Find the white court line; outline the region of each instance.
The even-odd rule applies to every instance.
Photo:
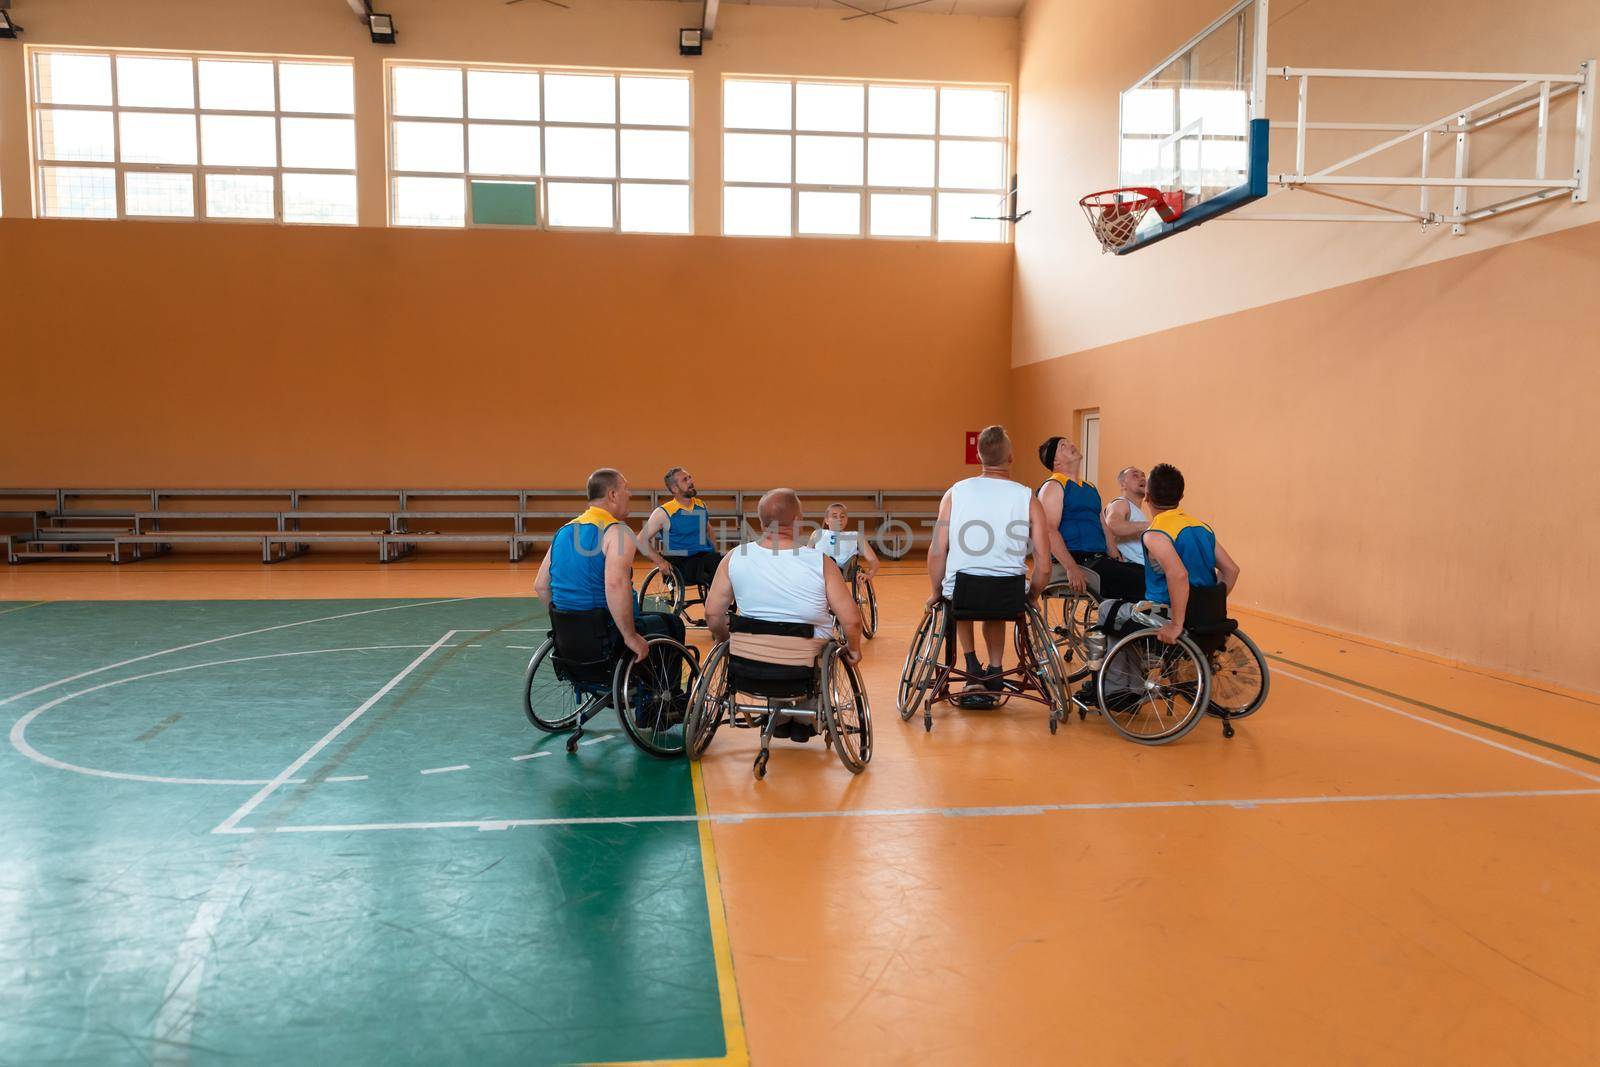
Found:
[[[157,657],[225,641],[306,625],[410,608],[450,603],[457,603],[479,598],[462,597],[428,601],[421,601],[303,620],[207,639],[146,654],[89,670],[44,684],[0,700],[2,706],[52,688],[103,672]]]
[[[1592,774],[1526,751],[1437,721],[1296,673],[1282,668],[1273,670],[1274,675],[1283,675],[1300,682],[1435,728],[1558,770],[1564,771],[1589,781],[1600,782],[1600,775]]]
[[[188,1063],[190,1040],[208,956],[223,917],[235,904],[247,859],[242,851],[229,860],[227,867],[210,888],[178,945],[163,997],[152,1024],[153,1042],[156,1046],[152,1063],[172,1067]]]
[[[82,690],[70,692],[33,709],[18,719],[10,730],[10,742],[17,751],[29,759],[51,768],[107,779],[169,785],[264,785],[268,779],[222,779],[171,777],[105,770],[68,763],[42,753],[26,740],[26,730],[43,713],[77,698],[103,690],[148,679],[212,667],[274,659],[347,652],[424,648],[428,645],[405,645],[360,646],[345,648],[302,650],[203,662],[104,682]],[[301,784],[298,779],[284,784]]]
[[[521,650],[535,650],[536,646],[507,645],[506,648]]]
[[[551,755],[551,752],[538,752],[511,757],[513,761],[524,761]]]
[[[957,818],[1035,816],[1056,813],[1189,808],[1226,808],[1248,810],[1261,807],[1386,802],[1581,797],[1600,796],[1600,788],[1555,790],[1518,790],[1406,794],[1324,795],[1256,798],[1155,800],[1149,801],[1091,802],[993,807],[914,808],[732,813],[701,815],[671,815],[407,822],[393,823],[329,824],[274,827],[272,833],[345,833],[363,831],[453,829],[500,830],[516,827],[618,825],[707,822],[722,825],[781,820],[925,817],[933,816]]]
[[[327,782],[352,782],[369,780],[369,775],[354,775],[352,776],[335,776],[324,779]]]
[[[591,739],[578,742],[578,747],[582,747],[601,743],[612,739],[617,735],[611,734],[606,734]]]
[[[298,758],[259,790],[224,821],[213,829],[211,833],[232,833],[239,822],[250,814],[257,806],[295,774],[308,762],[425,661],[432,653],[449,641],[456,631],[451,629],[420,654],[407,666]]]
[[[463,764],[420,770],[419,773],[423,775],[430,775],[454,772],[470,769],[470,764]]]

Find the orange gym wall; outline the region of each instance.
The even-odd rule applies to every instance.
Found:
[[[1599,224],[1576,228],[1017,368],[1012,375],[1022,449],[1053,432],[1072,433],[1076,409],[1101,409],[1100,481],[1109,499],[1114,472],[1127,464],[1176,463],[1188,479],[1187,510],[1211,522],[1243,568],[1238,603],[1478,665],[1600,692],[1600,625],[1594,620],[1600,580],[1593,532],[1600,527],[1600,408],[1600,321],[1593,298],[1600,289]]]
[[[756,240],[579,234],[0,220],[0,263],[26,265],[6,274],[0,414],[0,484],[99,486],[533,486],[575,484],[595,466],[616,465],[649,484],[670,464],[692,465],[702,485],[942,485],[962,471],[962,433],[1004,415],[1012,261],[1010,247],[886,241]]]

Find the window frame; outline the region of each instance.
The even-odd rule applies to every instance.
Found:
[[[384,88],[386,225],[397,228],[430,230],[485,229],[549,232],[610,233],[638,236],[693,236],[694,226],[695,89],[693,71],[396,59],[384,59]],[[613,176],[608,178],[555,176],[547,175],[546,130],[551,127],[613,131]],[[468,71],[504,72],[536,75],[539,79],[539,117],[535,119],[475,118],[471,116]],[[538,175],[477,173],[471,169],[470,126],[485,125],[536,129],[539,149]],[[456,70],[461,78],[462,112],[460,118],[395,114],[394,71],[399,68]],[[463,183],[463,221],[461,227],[395,221],[395,179],[404,178],[460,178]],[[395,161],[395,123],[454,125],[462,131],[462,171],[424,171],[399,169]],[[550,121],[546,116],[548,105],[545,77],[549,75],[599,75],[612,77],[613,120],[609,122]],[[687,175],[683,178],[634,178],[622,176],[623,131],[683,132],[687,138]],[[622,78],[668,78],[685,82],[688,88],[688,123],[681,125],[625,123],[622,116]],[[685,188],[687,200],[687,229],[681,233],[622,229],[622,185],[642,184]],[[609,227],[550,225],[548,187],[552,181],[558,184],[611,185],[612,223]],[[506,223],[478,223],[473,220],[473,182],[532,184],[536,190],[536,219],[533,225]]]
[[[360,226],[360,156],[356,106],[357,93],[354,57],[190,50],[31,45],[24,47],[31,203],[34,219],[302,226],[347,228]],[[117,59],[121,56],[160,59],[181,59],[190,61],[193,101],[189,108],[121,105]],[[123,114],[192,116],[195,127],[195,164],[129,162],[122,160],[122,121]],[[274,128],[275,163],[271,167],[205,164],[201,121],[204,116],[271,118]],[[201,102],[201,61],[270,62],[273,67],[273,110],[206,109]],[[106,56],[109,66],[111,98],[109,104],[68,104],[40,101],[37,62],[42,55]],[[111,116],[112,161],[44,159],[39,119],[41,111],[105,112]],[[115,216],[46,215],[44,200],[44,170],[51,167],[101,169],[114,174]],[[348,168],[283,166],[284,119],[322,119],[349,120],[352,131],[352,166]],[[287,63],[348,67],[352,90],[350,112],[283,111],[280,67]],[[284,174],[349,176],[354,186],[353,214],[349,221],[284,219]],[[205,177],[212,174],[273,177],[273,214],[271,218],[212,216],[205,212]],[[127,214],[126,178],[129,173],[183,173],[191,176],[192,213],[188,216]]]
[[[947,244],[1012,244],[1015,224],[999,219],[1000,237],[990,242],[939,237],[939,195],[944,193],[994,195],[998,206],[1009,193],[1013,171],[1013,87],[1008,84],[831,77],[810,77],[723,73],[718,105],[720,122],[719,156],[722,160],[721,195],[718,200],[720,235],[731,238],[920,241]],[[833,137],[860,137],[862,145],[862,184],[856,185],[802,183],[797,180],[797,143],[800,136]],[[789,179],[788,183],[730,180],[726,178],[726,134],[786,135],[789,139]],[[787,189],[790,195],[790,232],[786,235],[733,234],[726,230],[726,190],[730,188]],[[799,85],[858,86],[863,90],[861,133],[799,129],[798,125]],[[759,82],[789,84],[789,130],[728,126],[726,118],[726,87],[728,82]],[[933,129],[928,134],[882,133],[871,131],[871,87],[934,89]],[[870,144],[873,139],[933,142],[933,177],[931,186],[892,186],[871,184]],[[989,143],[1001,145],[1001,184],[993,190],[962,187],[943,188],[939,185],[944,141]],[[1002,131],[998,136],[947,135],[941,132],[943,95],[945,89],[996,91],[1003,94]],[[800,194],[804,192],[838,192],[859,194],[859,230],[857,234],[817,234],[800,232]],[[924,236],[871,233],[871,201],[873,194],[929,196],[929,233]]]

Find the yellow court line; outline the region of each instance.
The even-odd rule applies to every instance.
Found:
[[[750,1061],[728,932],[712,829],[699,762],[690,761],[690,767],[701,852],[709,925],[713,948],[726,1051],[722,1057],[693,1059],[633,1061],[629,1063],[608,1063],[606,1067],[708,1067],[715,1064],[727,1067],[747,1067]]]
[[[15,607],[0,610],[0,615],[4,615],[22,611],[31,608],[40,606],[46,602],[42,601],[40,602],[28,603]]]

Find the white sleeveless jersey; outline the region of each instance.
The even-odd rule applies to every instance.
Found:
[[[815,637],[829,638],[833,630],[833,618],[828,605],[823,568],[825,555],[816,548],[799,546],[786,549],[774,549],[756,542],[748,542],[733,550],[729,558],[729,576],[739,615],[764,621],[812,624]]]
[[[849,560],[859,553],[859,532],[853,530],[833,531],[825,528],[819,531],[814,547],[835,560],[842,570]]]
[[[1124,562],[1143,565],[1145,561],[1145,553],[1141,534],[1129,539],[1118,539],[1116,543],[1120,556]],[[1122,499],[1128,506],[1128,520],[1134,522],[1148,521],[1149,516],[1145,513],[1132,501],[1124,497],[1117,497],[1112,503]]]
[[[1030,549],[1030,508],[1032,494],[1028,487],[1008,479],[972,477],[952,485],[948,552],[943,592],[946,597],[953,595],[956,574],[963,573],[992,576],[1021,575],[1027,572],[1026,560]]]

